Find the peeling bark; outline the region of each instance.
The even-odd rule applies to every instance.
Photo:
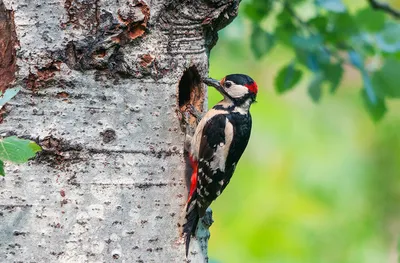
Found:
[[[14,12],[11,10],[7,10],[3,2],[0,1],[0,92],[4,92],[11,85],[15,78],[16,64],[16,47],[18,43],[16,34],[15,30],[14,19]]]
[[[0,0],[0,91],[11,85],[22,87],[21,92],[9,103],[4,120],[0,127],[0,136],[14,135],[35,140],[44,148],[36,159],[25,165],[6,164],[7,177],[0,179],[0,262],[49,262],[185,262],[184,245],[179,234],[188,191],[185,176],[188,172],[184,151],[184,134],[180,119],[189,102],[202,112],[207,89],[199,80],[208,74],[208,52],[217,41],[217,31],[229,23],[237,14],[238,0],[191,0],[187,1],[169,0],[130,0],[126,1],[68,0],[33,1],[29,0]],[[193,240],[189,259],[193,262],[207,262],[208,225],[213,221],[207,217],[204,229],[200,230],[201,251],[199,244]]]

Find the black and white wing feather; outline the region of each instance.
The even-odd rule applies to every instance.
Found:
[[[199,149],[199,157],[198,174],[197,191],[198,197],[197,201],[200,218],[204,215],[205,211],[212,201],[218,197],[226,186],[231,176],[232,176],[234,167],[228,171],[226,171],[227,162],[230,146],[233,140],[234,132],[233,126],[229,121],[225,114],[220,114],[214,116],[208,120],[204,127]]]

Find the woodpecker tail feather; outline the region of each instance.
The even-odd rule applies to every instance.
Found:
[[[196,192],[197,184],[198,163],[190,154],[189,158],[192,169],[191,183],[190,188],[189,195],[187,203],[186,212],[186,217],[185,215],[186,222],[183,227],[183,232],[185,240],[186,250],[186,258],[188,255],[189,248],[191,236],[195,236],[195,233],[199,219],[198,209],[197,204],[197,190]]]
[[[183,227],[183,232],[185,240],[186,250],[186,258],[188,255],[189,248],[191,236],[195,236],[195,232],[199,221],[199,217],[196,200],[197,196],[197,192],[195,191],[191,196],[188,202],[186,212],[186,222]]]

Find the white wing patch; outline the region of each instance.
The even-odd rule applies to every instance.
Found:
[[[207,122],[212,118],[217,115],[221,114],[225,114],[229,113],[225,110],[220,110],[210,109],[206,114],[201,120],[196,128],[195,133],[192,138],[191,145],[191,155],[195,157],[197,160],[199,157],[199,150],[201,142],[203,129]]]
[[[222,172],[226,171],[225,170],[225,167],[226,161],[233,138],[233,126],[226,117],[225,130],[224,129],[225,138],[225,143],[222,142],[217,146],[215,151],[213,155],[213,159],[210,163],[210,168],[214,171],[218,169]]]

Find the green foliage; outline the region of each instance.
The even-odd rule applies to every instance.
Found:
[[[294,69],[294,64],[284,66],[277,75],[275,82],[277,92],[281,93],[294,88],[299,82],[303,72],[308,71],[313,73],[308,85],[308,93],[314,102],[318,102],[322,95],[322,85],[328,84],[332,93],[336,91],[342,79],[344,65],[349,65],[358,70],[363,81],[361,96],[372,119],[377,121],[381,119],[386,111],[386,100],[392,98],[398,98],[400,94],[400,86],[397,85],[399,76],[395,72],[399,70],[400,56],[400,24],[396,22],[382,10],[376,10],[368,5],[352,13],[342,0],[305,0],[289,1],[285,0],[277,1],[270,0],[258,1],[253,0],[244,4],[244,13],[252,22],[252,33],[250,41],[250,45],[254,55],[258,58],[268,54],[274,45],[282,45],[292,50],[295,55],[293,61],[300,65]],[[304,16],[302,10],[306,11],[305,6],[314,11]],[[371,61],[378,61],[381,66],[371,65]],[[275,23],[264,23],[267,19]]]
[[[376,11],[369,7],[366,7],[358,12],[355,18],[357,23],[361,29],[371,32],[377,32],[381,31],[384,27],[386,18],[385,14],[381,11]]]
[[[395,58],[400,59],[400,24],[392,22],[387,22],[384,28],[380,32],[376,34],[376,44],[385,57],[393,57],[393,53]]]
[[[399,172],[400,138],[399,134],[400,118],[400,103],[394,100],[396,85],[379,84],[384,79],[397,77],[398,47],[396,43],[400,34],[395,34],[397,26],[384,13],[385,25],[381,31],[370,33],[358,22],[349,25],[349,32],[361,32],[356,36],[346,37],[347,32],[334,32],[337,26],[332,23],[340,18],[357,21],[359,12],[367,8],[368,0],[342,0],[348,11],[337,13],[319,8],[315,10],[322,15],[315,15],[312,1],[290,1],[296,11],[313,31],[306,30],[286,12],[282,15],[280,0],[258,25],[275,36],[275,45],[261,60],[253,56],[250,43],[253,21],[238,19],[221,32],[219,42],[211,51],[210,62],[210,77],[221,78],[232,72],[246,73],[257,81],[259,88],[256,104],[252,106],[253,127],[251,138],[229,185],[224,192],[212,205],[214,222],[210,229],[209,257],[223,263],[261,262],[266,263],[282,262],[287,263],[366,263],[387,262],[394,252],[394,239],[398,233],[391,227],[400,217],[400,187]],[[283,69],[292,64],[303,75],[292,89],[278,93],[277,79]],[[295,35],[305,38],[320,34],[324,45],[314,50],[296,48],[292,43]],[[310,83],[321,71],[324,75],[319,105],[313,105],[308,94]],[[210,87],[208,104],[210,108],[223,97]],[[376,104],[371,104],[364,88],[371,83],[376,99]],[[351,48],[345,47],[347,42],[328,44],[338,35],[352,42]],[[357,52],[353,55],[353,62],[357,65],[357,57],[362,62],[366,75],[350,61],[349,51]],[[378,44],[378,34],[385,35],[385,51]],[[385,116],[377,126],[371,121],[372,117],[379,119],[386,112]],[[243,7],[246,1],[242,1],[239,17],[245,15]],[[381,93],[379,86],[388,89]],[[346,29],[345,22],[340,28]],[[382,76],[382,71],[390,74]],[[363,76],[368,83],[363,84]],[[393,78],[392,83],[400,83]]]
[[[339,13],[345,12],[346,11],[346,7],[345,6],[341,0],[316,0],[315,2],[317,6],[318,6],[328,11]]]
[[[27,162],[30,158],[34,157],[37,152],[41,151],[41,147],[35,143],[29,140],[21,139],[14,136],[10,136],[12,137],[7,137],[0,140],[0,175],[3,176],[5,175],[4,170],[4,161],[10,161],[16,163],[23,163]]]
[[[275,39],[273,35],[267,32],[266,32],[260,27],[256,24],[253,28],[253,31],[251,37],[251,47],[256,58],[261,58],[261,57],[269,52],[273,46],[275,42]]]
[[[340,89],[333,95],[326,93],[337,78],[330,81],[324,80],[322,98],[318,105],[313,105],[307,94],[307,88],[316,73],[293,57],[293,52],[279,44],[261,60],[252,56],[248,37],[237,38],[234,32],[244,28],[242,20],[238,19],[221,32],[219,42],[211,51],[210,62],[210,76],[219,79],[232,72],[239,72],[247,74],[256,80],[260,88],[257,98],[257,103],[252,106],[253,127],[250,140],[230,183],[223,193],[212,205],[214,222],[210,229],[209,257],[218,262],[241,263],[246,262],[283,263],[370,263],[385,262],[393,252],[393,238],[396,234],[389,226],[400,217],[400,187],[399,172],[400,138],[399,134],[400,116],[400,103],[387,103],[388,113],[378,126],[373,124],[366,110],[360,69],[350,69],[340,80]],[[288,66],[294,61],[294,68],[303,72],[301,80],[302,86],[279,94],[274,84],[280,69]],[[346,64],[338,63],[328,63],[340,74],[352,67],[348,53],[343,51],[342,56],[347,60]],[[214,88],[209,88],[209,108],[221,100],[222,96]],[[321,65],[320,70],[325,73],[333,71]],[[374,73],[368,70],[370,80],[374,83]],[[250,36],[250,31],[242,34]]]
[[[5,176],[4,167],[4,163],[1,159],[0,161],[0,176]]]
[[[321,87],[324,80],[324,73],[322,72],[317,72],[313,77],[308,87],[308,92],[310,96],[314,102],[318,102],[320,100],[322,91],[321,92]]]
[[[0,140],[0,176],[5,176],[4,167],[4,161],[8,161],[16,163],[23,163],[27,162],[30,158],[34,157],[37,152],[41,151],[41,147],[35,143],[29,140],[21,139],[14,136],[7,137]],[[0,91],[0,108],[8,102],[20,91],[17,87],[13,89],[9,89],[2,95]]]
[[[339,63],[335,63],[337,64],[332,63],[332,64],[325,64],[322,70],[326,73],[324,75],[326,79],[326,80],[330,85],[330,89],[331,93],[334,93],[337,89],[339,85],[343,75],[343,69],[341,64]]]
[[[13,88],[11,89],[7,89],[5,93],[3,95],[1,91],[0,92],[0,108],[2,107],[8,102],[18,93],[20,89],[18,88]]]
[[[400,98],[400,61],[392,59],[387,59],[381,69],[375,72],[372,77],[372,85],[375,87],[380,87],[381,96],[385,96],[393,98]]]
[[[272,5],[272,1],[266,1],[252,0],[252,2],[247,4],[244,4],[244,11],[246,14],[248,18],[255,22],[259,22],[268,15],[268,13],[271,9]]]
[[[294,64],[293,62],[288,65],[282,68],[279,72],[275,80],[275,86],[276,90],[278,93],[282,93],[291,89],[299,82],[302,76],[302,71],[301,71],[295,67],[295,62]]]
[[[16,163],[23,163],[27,162],[30,158],[34,157],[37,152],[41,150],[40,146],[30,140],[20,139],[14,136],[10,136],[0,140],[0,161],[9,161]],[[0,175],[4,175],[3,166],[3,162],[0,165]]]

